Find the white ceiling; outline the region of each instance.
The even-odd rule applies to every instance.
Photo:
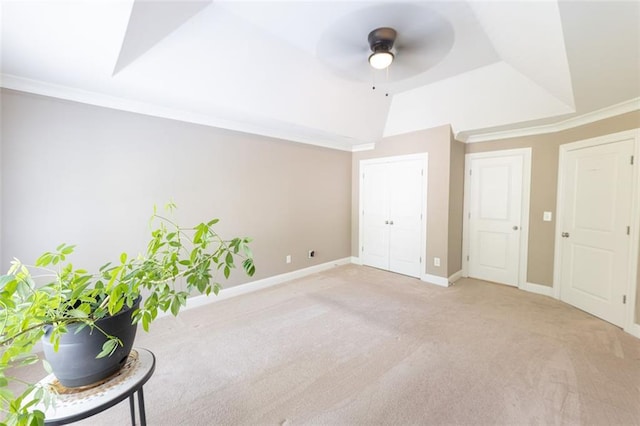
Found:
[[[1,86],[88,103],[349,150],[365,146],[388,136],[450,123],[461,139],[472,141],[516,131],[539,132],[584,116],[601,116],[640,108],[640,1],[421,1],[417,2],[323,1],[158,1],[138,0],[34,1],[1,1]],[[396,59],[387,72],[369,69],[367,32],[381,26],[393,26],[398,32]]]

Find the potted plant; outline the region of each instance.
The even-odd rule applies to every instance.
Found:
[[[113,357],[118,364],[124,354],[128,355],[132,342],[123,342],[123,335],[134,333],[139,322],[146,332],[160,311],[177,315],[191,294],[217,294],[221,288],[218,278],[219,272],[227,279],[240,259],[244,270],[251,277],[255,271],[248,238],[224,239],[213,229],[219,219],[213,219],[190,228],[179,226],[171,214],[176,206],[171,202],[167,207],[168,215],[159,214],[155,207],[151,220],[151,236],[145,253],[134,257],[122,253],[118,262],[105,264],[95,273],[75,268],[67,259],[74,251],[74,245],[61,244],[54,251],[43,253],[31,267],[14,259],[7,274],[0,277],[0,406],[7,424],[28,425],[44,424],[44,412],[33,408],[38,403],[51,404],[51,396],[43,389],[37,389],[37,384],[21,382],[26,389],[15,394],[8,386],[13,381],[21,381],[12,375],[15,368],[39,362],[39,357],[33,353],[34,345],[42,339],[45,352],[58,352],[66,337],[73,338],[79,334],[99,337],[100,347],[89,354],[98,361]],[[114,332],[109,330],[123,330],[122,325],[112,329],[104,326],[104,322],[117,317],[125,318],[127,332]],[[49,363],[43,360],[46,370],[50,371]]]

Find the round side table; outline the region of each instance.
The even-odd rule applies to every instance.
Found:
[[[144,402],[143,386],[152,375],[155,369],[155,355],[147,349],[134,348],[131,352],[125,365],[121,370],[98,385],[80,388],[66,388],[59,383],[53,374],[46,377],[39,382],[44,388],[58,394],[52,407],[35,406],[45,412],[45,425],[63,425],[93,416],[111,407],[128,398],[130,407],[132,425],[136,425],[135,404],[134,394],[137,393],[139,417],[141,426],[146,426],[146,416]]]

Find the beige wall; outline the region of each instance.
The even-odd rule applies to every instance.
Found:
[[[532,147],[532,156],[530,212],[530,221],[527,281],[538,284],[549,286],[553,286],[554,238],[557,189],[559,146],[568,143],[640,127],[640,112],[636,111],[619,116],[560,132],[479,143],[466,144],[466,153],[471,153],[528,147]],[[553,221],[549,222],[542,221],[543,211],[553,211]]]
[[[464,144],[452,138],[450,156],[450,170],[449,177],[450,181],[448,230],[449,228],[448,247],[448,277],[462,270],[463,220],[464,188],[464,164],[465,148]]]
[[[95,267],[118,256],[121,251],[136,253],[145,247],[148,219],[154,203],[160,205],[172,199],[179,205],[178,217],[183,223],[193,224],[210,217],[220,217],[220,230],[225,236],[244,235],[253,237],[258,279],[350,256],[351,215],[351,153],[103,108],[11,91],[3,90],[1,94],[2,112],[2,166],[0,176],[2,183],[1,225],[3,230],[0,261],[4,271],[13,256],[30,263],[43,251],[52,249],[62,242],[78,244],[78,249],[73,259],[76,266]],[[237,273],[228,286],[248,281]],[[316,250],[317,258],[307,259],[308,249]],[[293,262],[286,265],[285,257],[292,254]]]
[[[448,231],[449,221],[450,180],[451,132],[449,125],[431,129],[385,138],[376,145],[374,150],[353,153],[352,176],[353,185],[352,200],[352,256],[359,256],[358,242],[359,222],[359,162],[362,160],[427,152],[429,156],[428,162],[427,235],[426,250],[427,254],[426,273],[437,276],[447,278],[448,274],[449,253],[448,244],[450,236]],[[439,257],[441,261],[439,268],[433,265],[433,257]]]

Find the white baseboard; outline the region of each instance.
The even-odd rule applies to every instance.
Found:
[[[459,270],[448,278],[449,283],[453,283],[460,279],[463,275],[463,271],[461,270]]]
[[[351,258],[344,258],[333,261],[286,273],[228,288],[223,288],[217,296],[213,295],[209,296],[201,295],[195,296],[187,299],[187,303],[183,310],[190,309],[217,302],[231,298],[240,295],[249,293],[313,274],[314,273],[321,272],[339,266],[351,263]],[[170,313],[159,312],[158,316],[170,315]]]
[[[424,274],[421,280],[429,283],[445,287],[449,287],[449,280],[446,278],[438,276],[436,276],[428,274]]]
[[[351,263],[353,264],[362,266],[362,261],[359,257],[353,256],[349,259],[351,259]]]
[[[632,327],[625,328],[624,331],[630,334],[639,339],[640,339],[640,324],[635,324],[635,323],[630,326]]]
[[[534,283],[526,282],[523,288],[523,290],[530,292],[547,296],[552,297],[553,297],[553,288],[548,286],[543,285]]]

